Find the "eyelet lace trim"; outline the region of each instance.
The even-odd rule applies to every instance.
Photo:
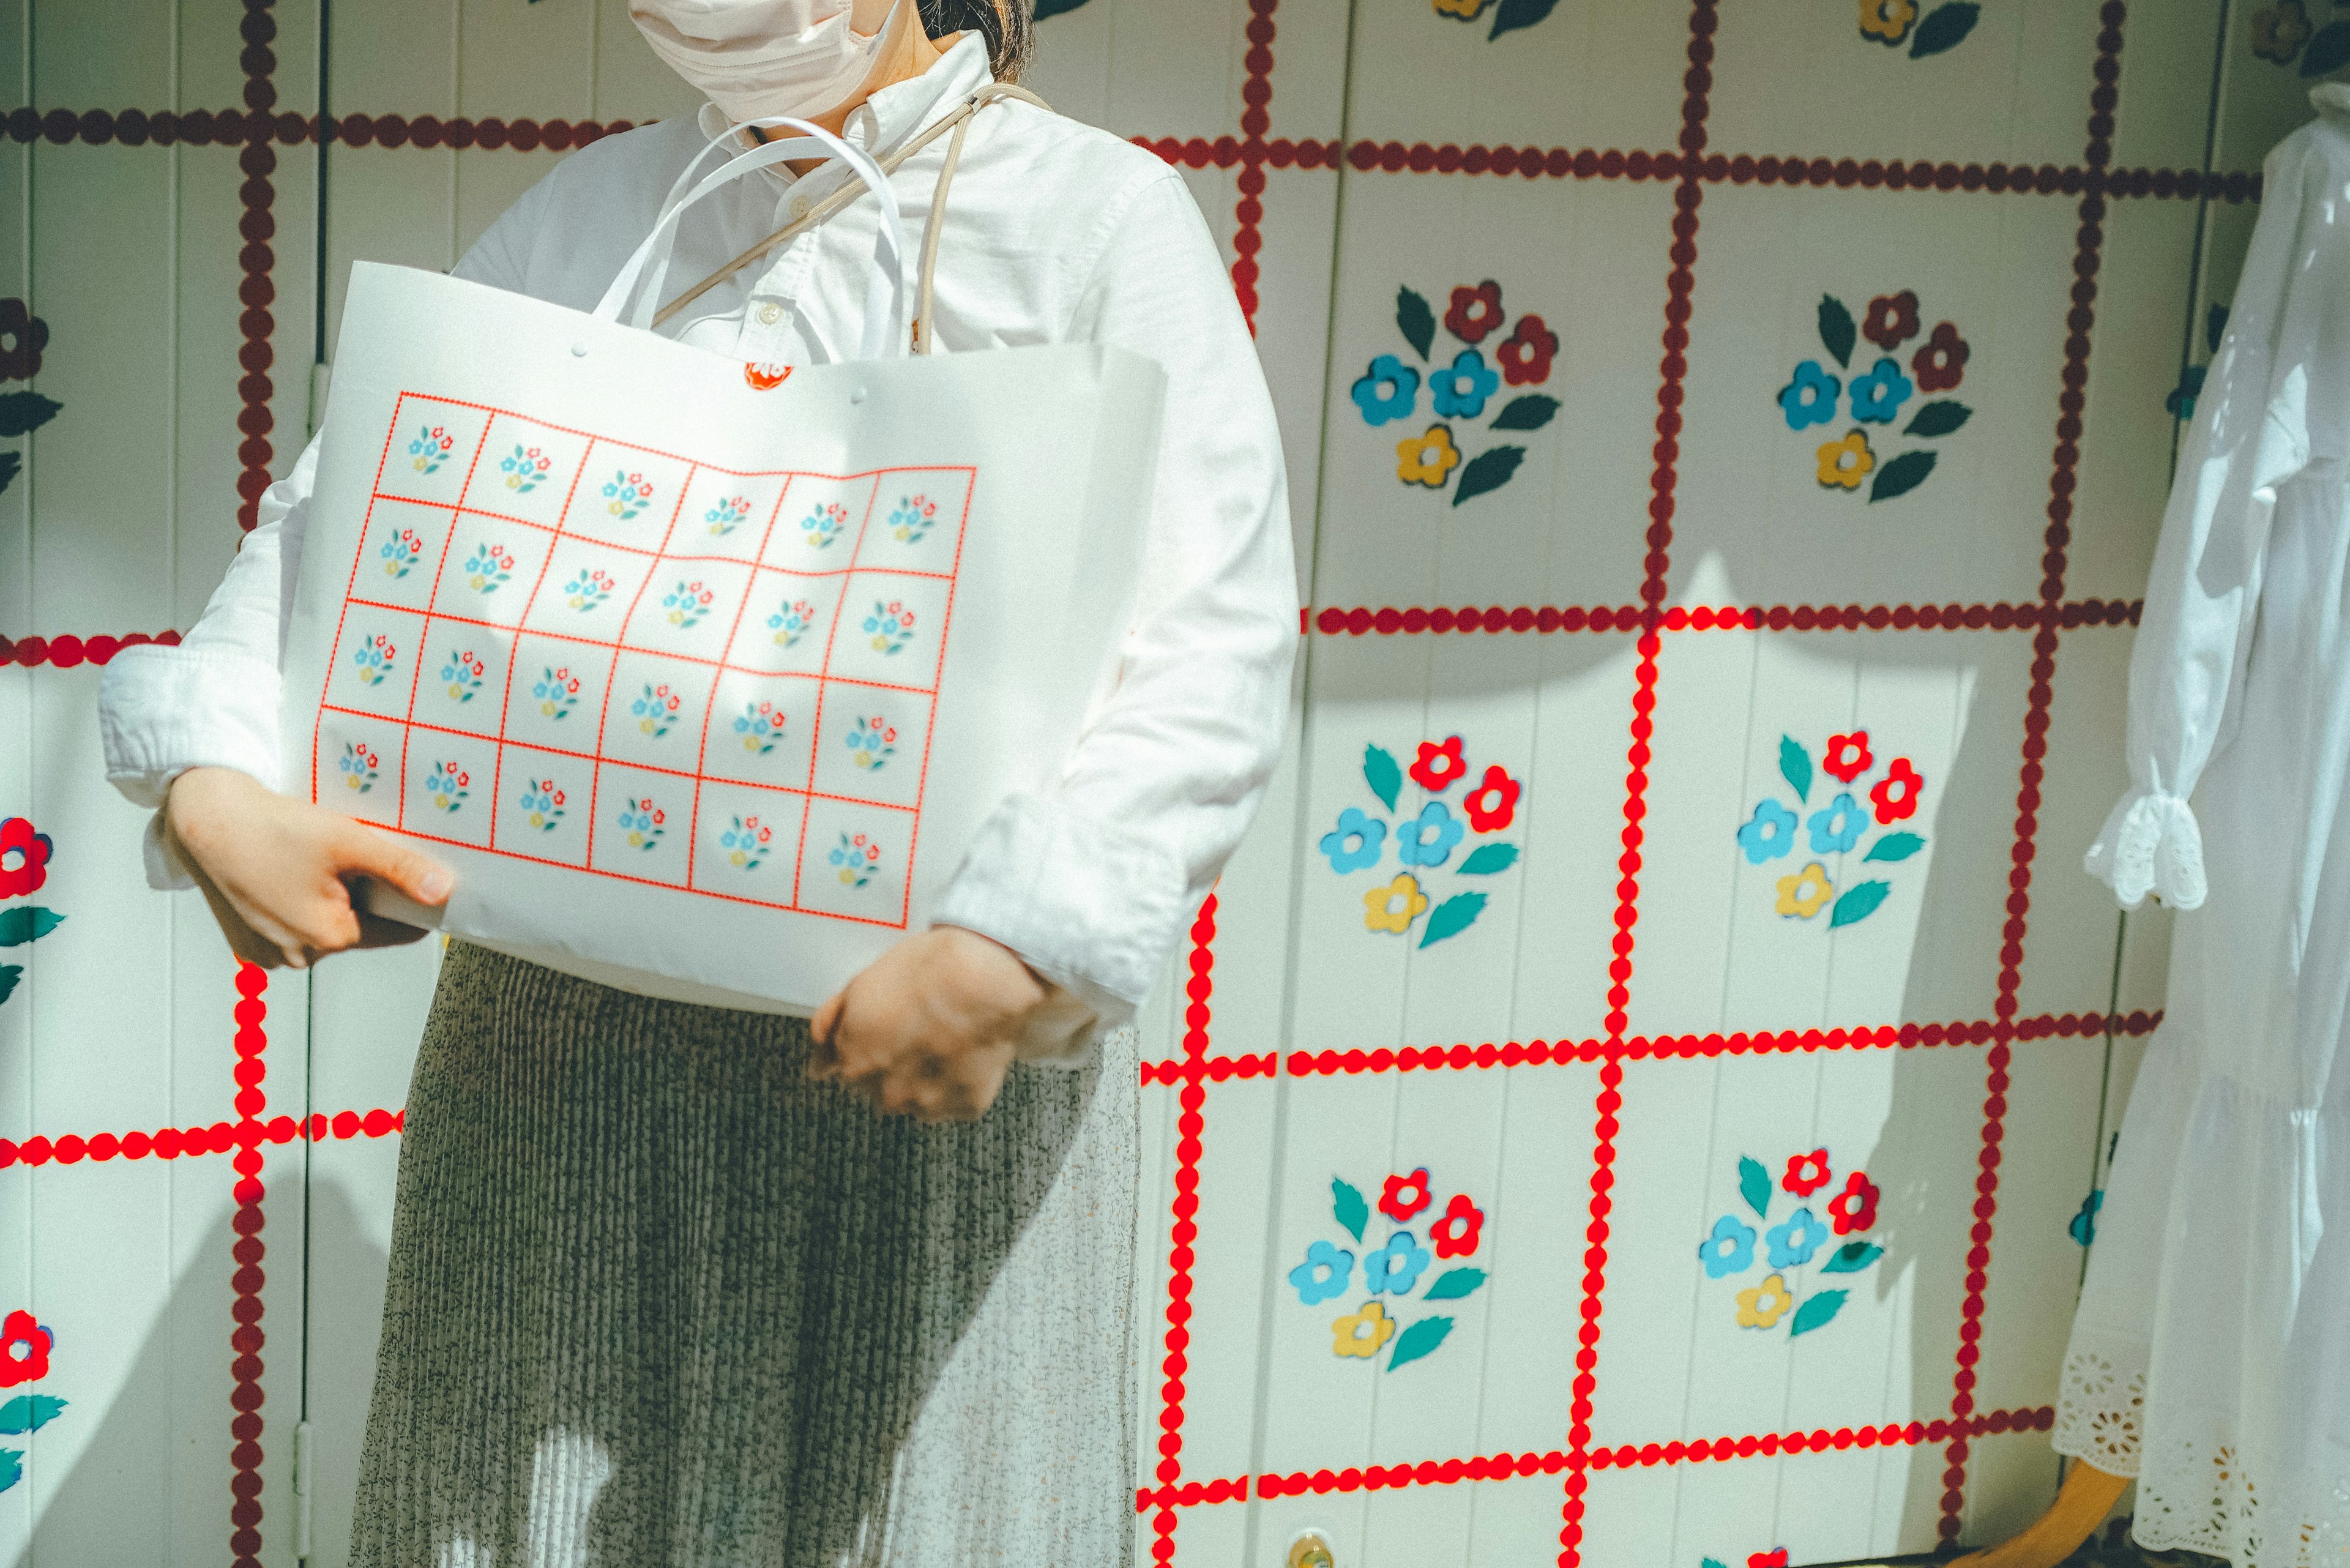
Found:
[[[2149,1348],[2143,1344],[2102,1338],[2076,1331],[2064,1363],[2052,1445],[2058,1452],[2082,1459],[2108,1474],[2132,1477],[2140,1471],[2140,1432]]]
[[[2107,883],[2123,904],[2135,910],[2152,891],[2173,909],[2192,909],[2203,903],[2208,889],[2199,826],[2188,802],[2173,794],[2133,791],[2116,805],[2083,862],[2089,874]]]

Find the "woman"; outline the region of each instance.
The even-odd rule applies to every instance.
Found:
[[[941,231],[935,339],[944,352],[1059,340],[1119,343],[1161,363],[1170,389],[1142,592],[1116,691],[1043,795],[1008,801],[982,831],[929,931],[908,937],[806,1023],[650,1001],[463,944],[451,948],[416,1067],[402,1151],[383,1337],[363,1464],[352,1561],[360,1564],[1118,1563],[1130,1557],[1136,1414],[1128,1324],[1138,1170],[1132,1016],[1251,816],[1279,745],[1297,620],[1284,474],[1270,401],[1216,250],[1180,178],[1147,152],[1023,102],[995,102],[972,119]],[[102,710],[111,778],[159,814],[148,845],[154,880],[202,888],[240,955],[286,966],[402,935],[353,911],[346,879],[376,877],[432,905],[451,883],[424,856],[275,790],[281,594],[302,545],[316,447],[262,500],[261,519],[200,624],[176,649],[136,649],[109,667]],[[743,120],[795,113],[886,159],[1028,57],[1030,1],[885,0],[634,0],[648,41],[712,101],[700,117],[602,140],[557,165],[464,256],[457,275],[587,309],[618,272],[686,164]],[[869,197],[724,276],[668,322],[667,335],[747,361],[821,364],[858,343],[876,205]],[[746,176],[689,215],[671,276],[698,279],[803,215],[840,183],[838,165]],[[947,142],[935,139],[896,179],[909,227],[924,222]]]

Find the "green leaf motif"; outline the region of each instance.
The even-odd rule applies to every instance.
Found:
[[[1502,0],[1488,42],[1496,40],[1505,33],[1533,26],[1545,19],[1555,7],[1558,0]]]
[[[1367,1203],[1359,1190],[1342,1179],[1334,1178],[1332,1184],[1334,1212],[1336,1220],[1358,1243],[1362,1241],[1369,1212]]]
[[[4,493],[17,476],[21,468],[21,458],[18,453],[12,452],[0,454],[0,493]]]
[[[1035,19],[1040,21],[1077,9],[1086,4],[1087,0],[1037,0],[1035,11]]]
[[[1515,846],[1505,843],[1489,843],[1480,846],[1466,857],[1459,868],[1461,875],[1490,875],[1505,870],[1516,862],[1520,853]]]
[[[1395,810],[1402,779],[1400,767],[1392,754],[1375,744],[1367,745],[1363,768],[1366,783],[1388,810]]]
[[[1504,407],[1491,427],[1493,431],[1533,431],[1542,429],[1553,420],[1561,405],[1558,400],[1541,394],[1528,394],[1516,399]]]
[[[1759,1162],[1748,1157],[1742,1157],[1739,1165],[1741,1195],[1759,1218],[1766,1218],[1773,1185],[1767,1169]]]
[[[1848,368],[1856,336],[1856,326],[1848,308],[1833,296],[1824,294],[1817,311],[1818,327],[1823,344],[1841,367]]]
[[[1725,1568],[1724,1564],[1718,1560],[1708,1557],[1702,1560],[1701,1568]]]
[[[1457,507],[1474,496],[1496,490],[1509,483],[1517,471],[1525,454],[1525,449],[1514,446],[1502,446],[1482,453],[1464,467],[1451,504]]]
[[[1881,836],[1864,857],[1865,862],[1898,862],[1908,859],[1923,847],[1925,840],[1915,833],[1898,832]]]
[[[1406,286],[1399,290],[1396,323],[1403,336],[1424,361],[1429,358],[1436,328],[1436,321],[1427,299]]]
[[[1923,404],[1904,431],[1904,434],[1930,438],[1936,438],[1952,433],[1964,425],[1971,416],[1972,409],[1954,400],[1942,400]]]
[[[1873,880],[1854,886],[1839,897],[1832,909],[1830,926],[1831,929],[1854,924],[1875,912],[1890,893],[1890,883],[1879,880]]]
[[[63,922],[65,917],[46,908],[36,906],[18,906],[0,911],[0,948],[23,945],[47,934]]]
[[[1913,36],[1910,53],[1912,58],[1923,58],[1950,50],[1964,40],[1973,29],[1979,17],[1981,6],[1970,0],[1953,0],[1926,16]]]
[[[1912,451],[1898,455],[1879,469],[1871,489],[1869,499],[1871,504],[1894,498],[1912,491],[1925,481],[1936,465],[1937,454],[1930,451]]]
[[[1421,1320],[1408,1326],[1398,1337],[1388,1363],[1388,1370],[1393,1371],[1412,1361],[1424,1357],[1438,1348],[1449,1335],[1455,1321],[1451,1318],[1440,1316]]]
[[[1481,891],[1455,895],[1436,907],[1430,916],[1418,947],[1423,949],[1457,934],[1475,922],[1485,906],[1488,896]]]
[[[67,1407],[68,1401],[51,1395],[17,1396],[0,1406],[0,1435],[22,1435],[37,1430]]]
[[[1823,1273],[1854,1272],[1866,1267],[1883,1255],[1883,1248],[1863,1241],[1856,1241],[1839,1249],[1820,1267]]]
[[[1808,804],[1808,793],[1814,779],[1814,763],[1806,749],[1790,736],[1783,735],[1780,743],[1779,763],[1781,774],[1796,793],[1801,803]]]
[[[2350,23],[2337,21],[2319,29],[2310,41],[2301,61],[2300,73],[2303,78],[2309,78],[2328,75],[2350,60]]]
[[[31,391],[20,391],[0,396],[0,437],[13,438],[24,435],[49,422],[62,408],[59,403]]]
[[[1799,1336],[1826,1324],[1837,1315],[1847,1299],[1848,1292],[1842,1289],[1817,1292],[1796,1308],[1791,1328],[1791,1336]]]
[[[0,1003],[5,1003],[17,985],[23,972],[22,966],[0,965]]]
[[[10,1449],[0,1449],[0,1492],[4,1492],[16,1485],[22,1479],[22,1451]]]
[[[1436,1279],[1423,1298],[1427,1301],[1452,1300],[1466,1297],[1477,1290],[1488,1277],[1483,1271],[1471,1267],[1460,1267],[1450,1270]]]

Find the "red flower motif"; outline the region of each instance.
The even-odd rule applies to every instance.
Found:
[[[46,882],[46,867],[53,848],[49,836],[36,833],[28,819],[15,817],[0,823],[0,897],[21,897],[39,889]],[[11,856],[20,857],[13,867],[8,863]]]
[[[1446,1258],[1472,1256],[1478,1248],[1484,1216],[1482,1210],[1474,1207],[1465,1194],[1455,1194],[1450,1199],[1444,1215],[1430,1228],[1436,1256]]]
[[[1957,388],[1962,380],[1963,369],[1971,351],[1969,345],[1960,337],[1955,325],[1947,321],[1938,324],[1925,344],[1912,358],[1911,366],[1920,389],[1927,392],[1940,392]]]
[[[1827,1150],[1821,1148],[1808,1154],[1800,1154],[1789,1157],[1782,1185],[1788,1191],[1799,1197],[1806,1197],[1826,1184],[1832,1178]]]
[[[1867,732],[1862,731],[1831,736],[1822,765],[1825,771],[1843,783],[1849,784],[1873,765],[1874,759],[1869,747]]]
[[[1845,1190],[1830,1200],[1828,1207],[1835,1235],[1846,1235],[1868,1230],[1876,1223],[1880,1189],[1860,1171],[1848,1173]]]
[[[1441,742],[1423,742],[1418,744],[1416,760],[1409,770],[1411,777],[1425,789],[1440,794],[1466,774],[1467,770],[1461,737],[1454,735]]]
[[[1396,1222],[1406,1222],[1430,1205],[1433,1197],[1429,1186],[1429,1173],[1424,1167],[1406,1176],[1390,1175],[1385,1180],[1378,1206],[1381,1212]]]
[[[1547,380],[1561,344],[1557,335],[1547,328],[1541,316],[1528,315],[1521,317],[1511,337],[1497,347],[1495,354],[1509,385],[1539,385]]]
[[[46,321],[30,314],[23,299],[13,297],[0,300],[0,380],[30,379],[38,373],[42,363],[42,352],[48,341],[49,330]]]
[[[1461,286],[1452,291],[1451,306],[1445,317],[1446,329],[1465,343],[1478,344],[1500,327],[1504,319],[1500,285],[1489,279],[1475,287]]]
[[[1887,775],[1869,791],[1876,819],[1881,826],[1909,818],[1916,811],[1922,794],[1925,780],[1916,773],[1910,760],[1906,758],[1897,758],[1887,771]]]
[[[1918,301],[1913,290],[1904,290],[1896,295],[1872,298],[1861,332],[1864,337],[1888,352],[1916,335],[1920,328],[1918,308]]]
[[[19,1310],[10,1313],[0,1325],[0,1388],[36,1380],[47,1375],[51,1341],[49,1331],[39,1325],[30,1313]]]
[[[1787,1568],[1789,1558],[1788,1549],[1782,1548],[1769,1552],[1750,1553],[1747,1568]]]
[[[1464,804],[1472,828],[1480,834],[1503,830],[1511,825],[1523,785],[1509,776],[1499,763],[1488,767],[1480,784],[1465,797]]]

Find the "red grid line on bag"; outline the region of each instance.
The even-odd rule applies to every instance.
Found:
[[[263,1452],[261,1448],[265,1333],[263,1326],[265,1245],[260,1234],[265,1226],[262,1142],[271,1141],[261,1117],[265,1109],[266,972],[247,962],[236,973],[235,1094],[233,1106],[239,1115],[233,1132],[235,1205],[232,1315],[232,1409],[231,1546],[236,1565],[259,1564]]]
[[[1191,1335],[1193,1249],[1197,1237],[1199,1169],[1205,1096],[1204,1070],[1209,1046],[1217,896],[1209,895],[1192,926],[1183,1048],[1188,1067],[1179,1099],[1180,1107],[1170,1237],[1170,1273],[1163,1347],[1159,1459],[1154,1473],[1162,1489],[1174,1487],[1181,1479],[1183,1404]],[[1177,1516],[1171,1505],[1162,1504],[1153,1518],[1152,1559],[1161,1564],[1173,1561]]]
[[[2046,622],[2067,629],[2138,623],[2144,600],[2089,599],[2063,602],[2053,610],[2045,602],[1861,606],[1675,607],[1664,611],[1659,628],[1670,632],[1721,630],[2033,629]],[[1595,632],[1627,632],[1641,628],[1644,610],[1630,605],[1581,607],[1523,606],[1510,607],[1330,607],[1301,612],[1301,631],[1314,630],[1326,636]]]
[[[68,633],[51,638],[35,636],[16,639],[0,635],[0,667],[13,662],[29,669],[47,665],[62,669],[76,667],[85,662],[103,667],[122,649],[151,643],[176,647],[181,636],[175,629],[154,634],[137,632],[123,635],[99,634],[84,637]]]

